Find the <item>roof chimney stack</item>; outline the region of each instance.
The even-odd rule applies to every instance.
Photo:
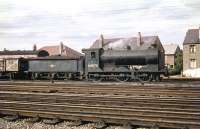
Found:
[[[200,24],[199,26],[199,43],[200,41]]]
[[[138,32],[137,43],[138,46],[140,46],[144,43],[142,43],[142,39],[141,32]]]
[[[35,43],[33,46],[33,51],[37,51],[37,47]]]
[[[64,46],[62,41],[61,43],[60,41],[59,50],[60,55],[64,54],[63,53]]]
[[[102,34],[100,35],[99,44],[99,48],[103,48],[104,44],[104,38]]]

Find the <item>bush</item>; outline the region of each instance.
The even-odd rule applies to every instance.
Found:
[[[170,75],[175,75],[180,74],[179,70],[175,69],[168,69],[169,76]]]

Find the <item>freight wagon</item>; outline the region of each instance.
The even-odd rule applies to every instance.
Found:
[[[25,76],[24,71],[27,71],[28,69],[28,63],[26,59],[20,58],[8,58],[6,59],[1,59],[0,62],[0,68],[1,78],[2,76],[7,77],[9,77],[11,79],[15,78],[19,78],[23,76]]]

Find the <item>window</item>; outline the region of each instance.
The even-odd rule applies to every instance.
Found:
[[[196,68],[196,59],[190,59],[190,68]]]
[[[96,58],[96,52],[91,52],[91,58]]]
[[[196,45],[190,45],[189,48],[190,53],[195,53],[196,51]]]
[[[170,68],[174,68],[174,66],[172,65],[170,65]]]

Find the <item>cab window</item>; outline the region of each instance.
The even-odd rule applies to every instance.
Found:
[[[96,58],[96,52],[91,52],[91,58]]]

